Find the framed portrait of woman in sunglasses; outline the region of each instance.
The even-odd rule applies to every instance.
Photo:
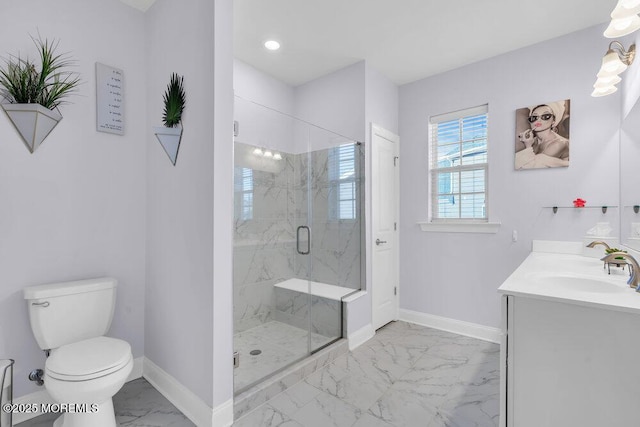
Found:
[[[559,167],[568,167],[570,157],[570,99],[538,104],[516,110],[515,166],[515,170]]]

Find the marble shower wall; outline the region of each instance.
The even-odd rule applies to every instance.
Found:
[[[292,290],[276,287],[274,291],[276,304],[275,311],[275,320],[305,330],[310,329],[312,334],[318,337],[312,337],[312,350],[328,342],[325,338],[334,339],[342,337],[342,305],[341,301],[322,297]]]
[[[302,224],[307,220],[309,208],[312,212],[310,225],[312,234],[310,261],[305,256],[296,254],[297,277],[319,282],[356,289],[360,289],[364,281],[364,267],[361,263],[364,259],[364,203],[361,202],[364,194],[364,151],[361,146],[356,146],[357,191],[360,199],[356,205],[356,219],[338,219],[330,217],[331,205],[336,196],[337,187],[331,183],[329,172],[329,155],[331,148],[297,155],[295,166],[300,178],[300,185],[296,190],[296,200],[300,201],[296,208],[296,218]],[[310,262],[311,267],[306,266]]]
[[[235,193],[234,236],[234,323],[236,333],[267,322],[274,319],[275,296],[273,290],[273,284],[294,277],[293,256],[295,249],[295,238],[292,213],[292,209],[295,204],[294,193],[294,156],[281,152],[282,160],[268,159],[260,159],[250,154],[254,147],[235,142],[236,167],[251,169],[252,179],[252,216],[245,219],[241,217],[238,200],[239,192]]]

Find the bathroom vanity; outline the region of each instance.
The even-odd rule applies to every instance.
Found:
[[[534,250],[498,290],[502,295],[502,320],[503,340],[501,348],[501,427],[578,426],[582,427],[623,426],[640,425],[640,407],[638,400],[640,389],[640,294],[626,284],[629,275],[627,270],[612,268],[610,276],[600,260],[582,256],[580,243],[555,245],[544,242],[534,242]]]

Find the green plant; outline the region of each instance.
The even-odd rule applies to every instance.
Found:
[[[619,252],[627,253],[627,251],[617,248],[608,248],[610,249],[605,249],[605,253],[608,254]],[[620,259],[620,260],[624,259],[624,258],[620,256],[618,257],[613,258],[616,259]]]
[[[186,97],[183,84],[184,77],[178,76],[175,72],[171,76],[170,82],[164,95],[164,104],[163,121],[165,126],[171,128],[180,124],[186,101]]]
[[[627,253],[627,251],[617,248],[608,248],[610,249],[605,249],[605,251],[608,255],[609,254],[617,252],[620,252]]]
[[[59,41],[50,42],[46,39],[44,40],[32,38],[38,49],[40,58],[40,69],[37,69],[36,63],[28,59],[23,59],[19,56],[11,56],[5,60],[6,66],[0,70],[0,94],[10,103],[36,103],[52,110],[64,102],[64,99],[74,92],[81,81],[78,74],[64,69],[72,65],[74,61],[70,60],[66,54],[55,54]]]
[[[607,254],[611,254],[617,252],[624,252],[625,254],[628,252],[621,249],[615,248],[610,248],[604,250]],[[618,256],[613,259],[624,259],[624,257]]]

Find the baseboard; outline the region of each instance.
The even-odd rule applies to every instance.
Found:
[[[145,357],[143,364],[143,377],[157,390],[183,413],[187,417],[195,424],[200,427],[212,427],[214,411],[204,402],[199,397],[169,374]],[[231,420],[234,414],[231,410]]]
[[[40,407],[41,404],[53,404],[57,402],[49,395],[43,385],[42,389],[32,393],[13,399],[13,404],[24,405],[30,407]],[[142,377],[143,369],[143,357],[134,359],[133,369],[125,382],[128,382]],[[28,413],[21,412],[13,414],[12,424],[18,424],[20,423],[36,417],[43,414],[37,412],[33,413]]]
[[[56,403],[43,386],[42,389],[32,393],[13,399],[13,403],[17,405],[24,405],[24,407],[39,408],[41,404],[51,404]],[[13,414],[12,420],[12,424],[15,425],[43,414],[39,412],[31,413],[19,412]]]
[[[348,333],[347,339],[348,339],[349,350],[351,351],[353,350],[367,341],[375,335],[375,331],[370,323],[352,333]]]
[[[234,421],[234,399],[229,399],[229,400],[218,406],[213,409],[212,424],[215,427],[228,427],[232,425]]]
[[[400,309],[400,320],[450,332],[475,338],[482,340],[500,344],[502,333],[500,329],[463,321],[424,313],[404,309]]]
[[[129,382],[133,380],[141,378],[143,375],[143,365],[144,357],[138,357],[133,360],[133,366],[132,370],[127,379],[126,382]]]

